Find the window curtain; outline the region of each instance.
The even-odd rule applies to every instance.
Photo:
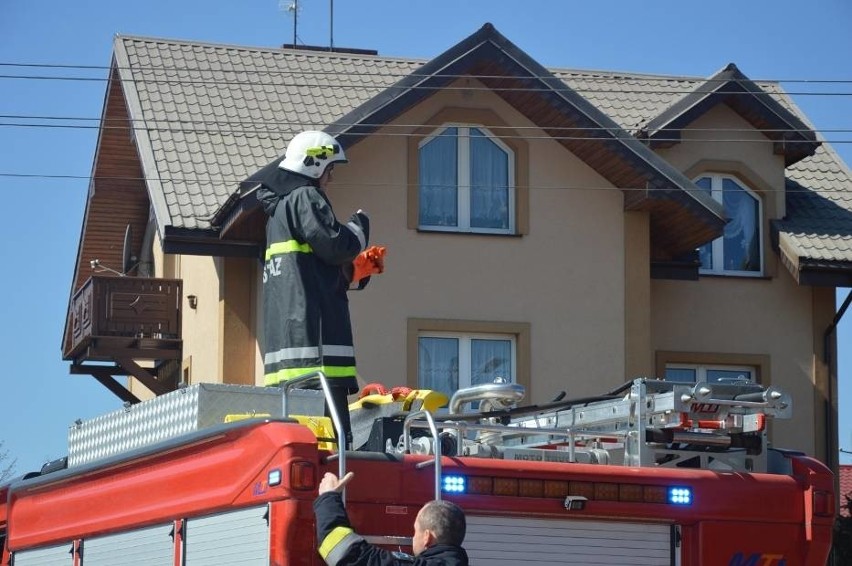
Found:
[[[723,204],[725,212],[730,220],[724,228],[724,266],[725,270],[750,271],[760,271],[759,228],[759,209],[757,200],[738,184],[732,180],[725,178],[723,182]]]
[[[508,382],[515,382],[512,357],[511,342],[507,340],[479,339],[471,339],[471,386],[492,383],[499,377],[504,379]]]
[[[457,128],[447,128],[439,135],[420,148],[419,153],[419,225],[424,226],[458,226],[457,149]]]
[[[711,270],[713,269],[713,255],[712,251],[713,245],[712,241],[702,245],[699,249],[699,255],[702,269]],[[712,194],[712,180],[708,177],[703,177],[694,182],[697,186],[708,194]]]
[[[421,388],[440,391],[451,397],[458,388],[459,384],[459,340],[452,338],[444,338],[424,337],[419,339],[419,358],[418,383]]]
[[[479,129],[470,128],[470,167],[471,185],[470,194],[471,228],[509,229],[508,155]]]

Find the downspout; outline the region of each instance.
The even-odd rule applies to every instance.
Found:
[[[834,443],[835,431],[833,427],[832,410],[832,403],[834,399],[833,383],[831,374],[832,354],[830,339],[835,331],[837,326],[852,302],[852,291],[851,289],[843,303],[836,313],[831,324],[826,329],[824,335],[824,361],[826,365],[828,373],[828,397],[825,415],[826,437],[826,463],[830,469],[834,469],[834,462],[835,458],[834,449]]]

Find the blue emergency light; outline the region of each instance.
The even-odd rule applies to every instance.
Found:
[[[692,489],[687,487],[670,487],[668,490],[668,502],[677,505],[692,505]]]
[[[449,493],[465,493],[466,489],[466,479],[464,476],[456,475],[447,475],[442,477],[442,491]]]

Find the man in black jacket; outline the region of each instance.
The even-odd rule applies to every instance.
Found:
[[[329,566],[393,566],[412,563],[412,561],[368,543],[352,529],[341,498],[342,489],[355,475],[350,471],[341,480],[331,473],[326,473],[319,486],[319,496],[314,503],[320,554]],[[466,523],[463,511],[453,503],[437,499],[423,506],[415,519],[412,543],[415,566],[465,566],[469,564],[467,554],[461,546],[465,535]]]

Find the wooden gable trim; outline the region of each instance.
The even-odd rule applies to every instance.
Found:
[[[108,84],[94,162],[69,299],[80,289],[93,273],[90,262],[96,258],[103,265],[121,271],[123,246],[126,228],[130,224],[132,233],[131,248],[133,255],[140,257],[143,236],[148,223],[150,204],[140,160],[133,139],[133,131],[118,73],[114,68]],[[67,348],[69,336],[66,323],[66,331],[63,337],[63,351]]]

